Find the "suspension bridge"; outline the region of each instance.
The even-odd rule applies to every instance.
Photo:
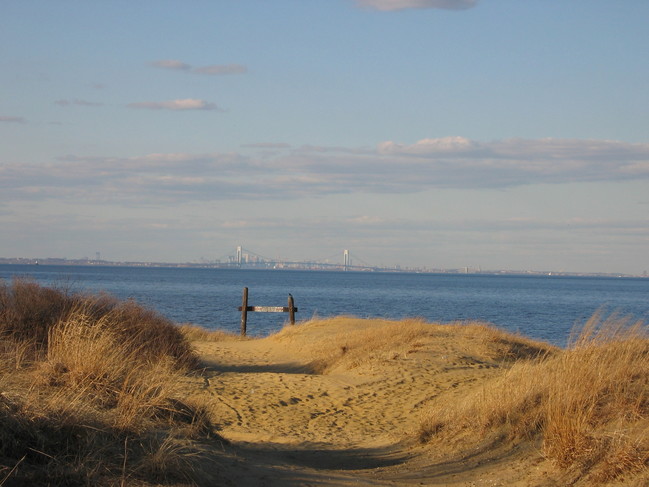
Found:
[[[219,260],[219,267],[238,268],[277,269],[331,270],[352,271],[380,271],[385,272],[402,270],[397,267],[383,267],[370,264],[366,262],[346,249],[334,255],[319,259],[299,260],[295,260],[279,258],[273,258],[261,255],[242,246],[238,246],[233,254],[222,256]]]

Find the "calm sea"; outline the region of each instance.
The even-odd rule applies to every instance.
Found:
[[[449,322],[461,320],[479,320],[492,323],[502,328],[564,346],[574,325],[581,325],[600,308],[632,315],[646,321],[649,316],[649,278],[635,278],[493,275],[481,275],[259,270],[231,269],[0,265],[0,279],[8,280],[15,276],[27,276],[44,285],[54,285],[74,291],[93,292],[104,291],[123,299],[131,298],[180,323],[188,322],[212,329],[223,329],[238,332],[243,287],[249,287],[249,305],[286,306],[288,294],[292,294],[299,310],[296,316],[298,320],[339,315],[400,319],[406,317],[420,317],[433,322]],[[281,328],[288,316],[283,313],[249,313],[248,330],[250,335],[266,335]]]

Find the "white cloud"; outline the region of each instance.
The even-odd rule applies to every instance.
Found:
[[[384,217],[363,215],[351,217],[346,219],[346,221],[354,225],[371,226],[378,226],[376,225],[394,227],[395,222],[391,219],[388,219]]]
[[[269,149],[285,149],[290,148],[290,145],[286,143],[265,143],[260,143],[244,144],[240,147],[248,148]]]
[[[0,122],[13,123],[25,123],[26,119],[22,117],[14,116],[0,116]]]
[[[371,8],[382,11],[392,11],[408,9],[420,9],[431,8],[457,10],[472,8],[477,4],[477,0],[357,0],[359,6]]]
[[[630,164],[623,168],[624,172],[631,174],[646,174],[649,170],[649,161],[640,161],[642,162],[634,163]]]
[[[649,144],[636,144],[616,141],[569,139],[510,139],[485,143],[472,141],[459,137],[449,137],[438,139],[425,139],[409,146],[389,141],[379,144],[377,151],[383,155],[382,159],[417,167],[422,183],[428,180],[432,185],[444,187],[503,187],[539,183],[557,183],[620,180],[649,177]]]
[[[155,61],[151,63],[152,66],[160,68],[174,70],[178,70],[182,71],[191,69],[191,65],[190,65],[178,60],[158,60],[160,61]]]
[[[395,154],[399,153],[404,154],[461,153],[475,149],[478,144],[464,137],[454,136],[456,137],[448,137],[432,139],[431,138],[423,139],[410,146],[407,146],[390,141],[383,142],[378,145],[378,152],[385,154]]]
[[[88,101],[80,99],[74,99],[70,100],[66,99],[61,99],[54,102],[54,104],[65,107],[73,105],[80,106],[103,106],[103,104],[101,103]]]
[[[503,159],[512,159],[523,158],[527,159],[560,160],[574,159],[585,160],[608,160],[612,158],[618,158],[634,160],[646,160],[649,153],[649,144],[643,143],[632,143],[608,140],[568,139],[556,139],[552,138],[536,139],[523,139],[519,138],[499,140],[490,142],[480,142],[461,137],[444,137],[442,138],[427,138],[410,145],[387,141],[378,144],[378,151],[385,154],[400,155],[415,155],[425,157],[435,157],[444,154],[464,155],[469,152],[476,158],[493,157]]]
[[[186,110],[220,110],[216,104],[199,99],[179,99],[175,100],[158,102],[141,102],[131,103],[127,105],[128,107],[141,109],[160,110],[164,109],[167,110],[181,111]]]
[[[189,64],[179,60],[159,60],[151,63],[152,66],[164,69],[189,72],[196,74],[209,75],[218,75],[244,74],[248,71],[247,67],[239,64],[211,65],[199,67],[194,67]]]
[[[437,188],[475,189],[517,187],[522,185],[645,180],[649,179],[649,145],[610,141],[551,139],[532,140],[514,139],[484,143],[460,137],[425,139],[410,145],[384,141],[374,150],[327,150],[310,151],[279,147],[271,154],[248,156],[236,152],[203,154],[179,153],[158,153],[129,158],[94,157],[90,158],[70,156],[48,165],[0,164],[0,192],[22,200],[55,198],[120,200],[130,203],[141,201],[177,202],[251,199],[262,200],[311,198],[340,194],[366,193],[379,194],[409,194]]]

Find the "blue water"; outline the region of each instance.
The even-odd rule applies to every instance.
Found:
[[[249,305],[286,306],[289,292],[294,296],[298,320],[339,315],[400,319],[406,317],[420,317],[432,322],[447,322],[469,320],[487,321],[505,329],[564,346],[573,327],[582,324],[601,307],[646,320],[649,316],[649,278],[540,276],[380,273],[182,268],[0,265],[0,279],[8,280],[15,276],[27,276],[44,285],[53,285],[74,291],[93,292],[104,291],[123,299],[131,298],[158,311],[174,321],[239,332],[242,287],[249,287]],[[288,318],[285,313],[249,313],[248,318],[248,332],[252,335],[266,335],[280,329]]]

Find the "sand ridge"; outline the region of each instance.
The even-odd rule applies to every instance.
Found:
[[[200,392],[210,396],[213,417],[217,418],[221,434],[237,452],[231,463],[222,466],[224,477],[234,485],[514,485],[522,474],[515,471],[502,484],[503,469],[496,475],[479,469],[487,460],[478,456],[437,464],[432,459],[436,456],[416,441],[422,411],[439,394],[459,394],[502,372],[503,362],[483,353],[485,338],[467,332],[462,339],[453,331],[454,340],[435,333],[406,335],[393,327],[410,325],[390,322],[334,319],[296,326],[276,336],[257,339],[194,343],[205,368]],[[368,346],[369,333],[381,341]],[[354,357],[352,348],[368,348]]]

